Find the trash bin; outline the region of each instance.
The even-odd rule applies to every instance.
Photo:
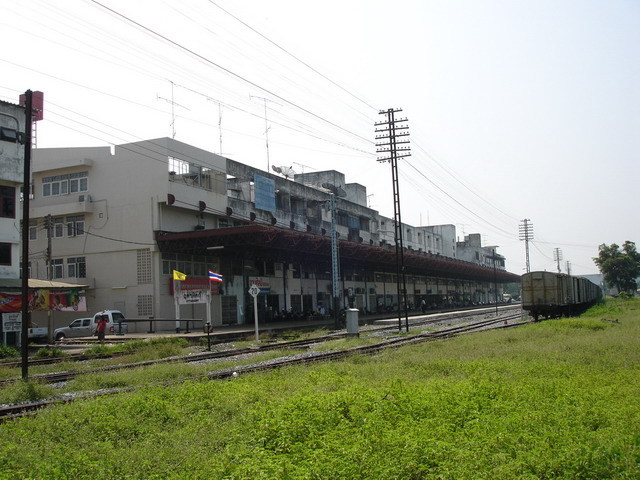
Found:
[[[358,316],[359,310],[350,308],[346,310],[346,328],[348,334],[359,335],[358,326]]]

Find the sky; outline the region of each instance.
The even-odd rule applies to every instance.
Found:
[[[520,239],[519,227],[526,218],[534,231],[529,247],[531,270],[557,270],[554,252],[559,249],[561,271],[579,275],[599,273],[593,261],[600,244],[640,242],[637,184],[640,178],[640,4],[635,0],[328,0],[321,2],[286,0],[110,0],[20,1],[0,0],[0,30],[5,43],[0,52],[0,100],[14,102],[28,89],[45,92],[45,117],[37,126],[37,148],[114,145],[167,136],[265,170],[279,165],[301,173],[334,169],[345,173],[347,182],[366,186],[369,205],[387,217],[394,217],[391,164],[377,161],[375,124],[386,119],[380,112],[394,107],[409,128],[411,156],[399,160],[399,185],[402,222],[414,225],[455,224],[459,240],[472,233],[481,233],[483,243],[506,257],[506,270],[521,275],[526,269],[525,242]]]

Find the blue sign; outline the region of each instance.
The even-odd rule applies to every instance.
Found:
[[[256,174],[254,175],[255,207],[256,209],[265,210],[274,213],[276,212],[275,191],[275,180]]]

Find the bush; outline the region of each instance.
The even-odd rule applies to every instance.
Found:
[[[51,348],[51,347],[40,348],[36,353],[36,358],[57,358],[69,355],[61,349],[56,347]]]
[[[16,348],[5,346],[0,345],[0,358],[16,358],[20,357],[20,353]]]

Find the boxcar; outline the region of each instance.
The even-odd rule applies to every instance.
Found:
[[[585,278],[572,276],[558,273],[542,271],[537,271],[522,275],[521,281],[522,287],[522,309],[529,311],[536,321],[541,317],[550,318],[555,317],[576,315],[583,312],[601,298],[602,293],[600,287]]]

